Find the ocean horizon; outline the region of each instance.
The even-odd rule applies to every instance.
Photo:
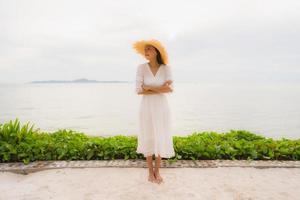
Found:
[[[232,130],[245,130],[268,137],[279,138],[283,137],[290,138],[300,138],[300,132],[300,84],[284,83],[280,84],[268,83],[250,83],[238,84],[189,82],[179,81],[174,84],[174,92],[167,94],[173,117],[173,135],[186,135],[196,132],[208,131],[225,132]],[[60,129],[70,129],[92,135],[110,136],[115,135],[138,135],[138,109],[142,96],[135,94],[134,81],[129,82],[111,83],[40,83],[30,84],[26,83],[0,84],[0,124],[19,117],[21,123],[30,122],[42,130],[51,132]]]

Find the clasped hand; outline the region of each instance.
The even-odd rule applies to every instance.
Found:
[[[142,84],[142,88],[145,90],[152,90],[153,86],[149,86]],[[172,80],[167,80],[162,86],[162,87],[166,86],[170,86],[172,84]]]

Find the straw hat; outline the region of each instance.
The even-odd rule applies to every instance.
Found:
[[[156,39],[153,39],[149,40],[143,40],[137,41],[133,44],[133,48],[138,52],[136,53],[143,54],[141,55],[145,56],[145,52],[144,49],[146,45],[151,45],[155,47],[160,52],[162,59],[165,64],[168,64],[168,55],[166,50],[162,44],[157,40]]]

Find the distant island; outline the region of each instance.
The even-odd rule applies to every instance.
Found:
[[[77,79],[69,81],[65,80],[53,80],[37,81],[33,81],[29,82],[30,84],[41,83],[127,83],[131,81],[104,81],[90,80],[83,78],[79,79]]]

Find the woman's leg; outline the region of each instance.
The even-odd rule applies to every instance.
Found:
[[[158,183],[160,183],[164,180],[163,179],[160,175],[159,171],[161,160],[161,158],[159,154],[156,158],[155,156],[155,167],[154,172],[155,178]]]
[[[149,181],[153,182],[155,179],[153,168],[152,158],[152,154],[151,156],[146,156],[147,163],[149,171],[148,181]]]

